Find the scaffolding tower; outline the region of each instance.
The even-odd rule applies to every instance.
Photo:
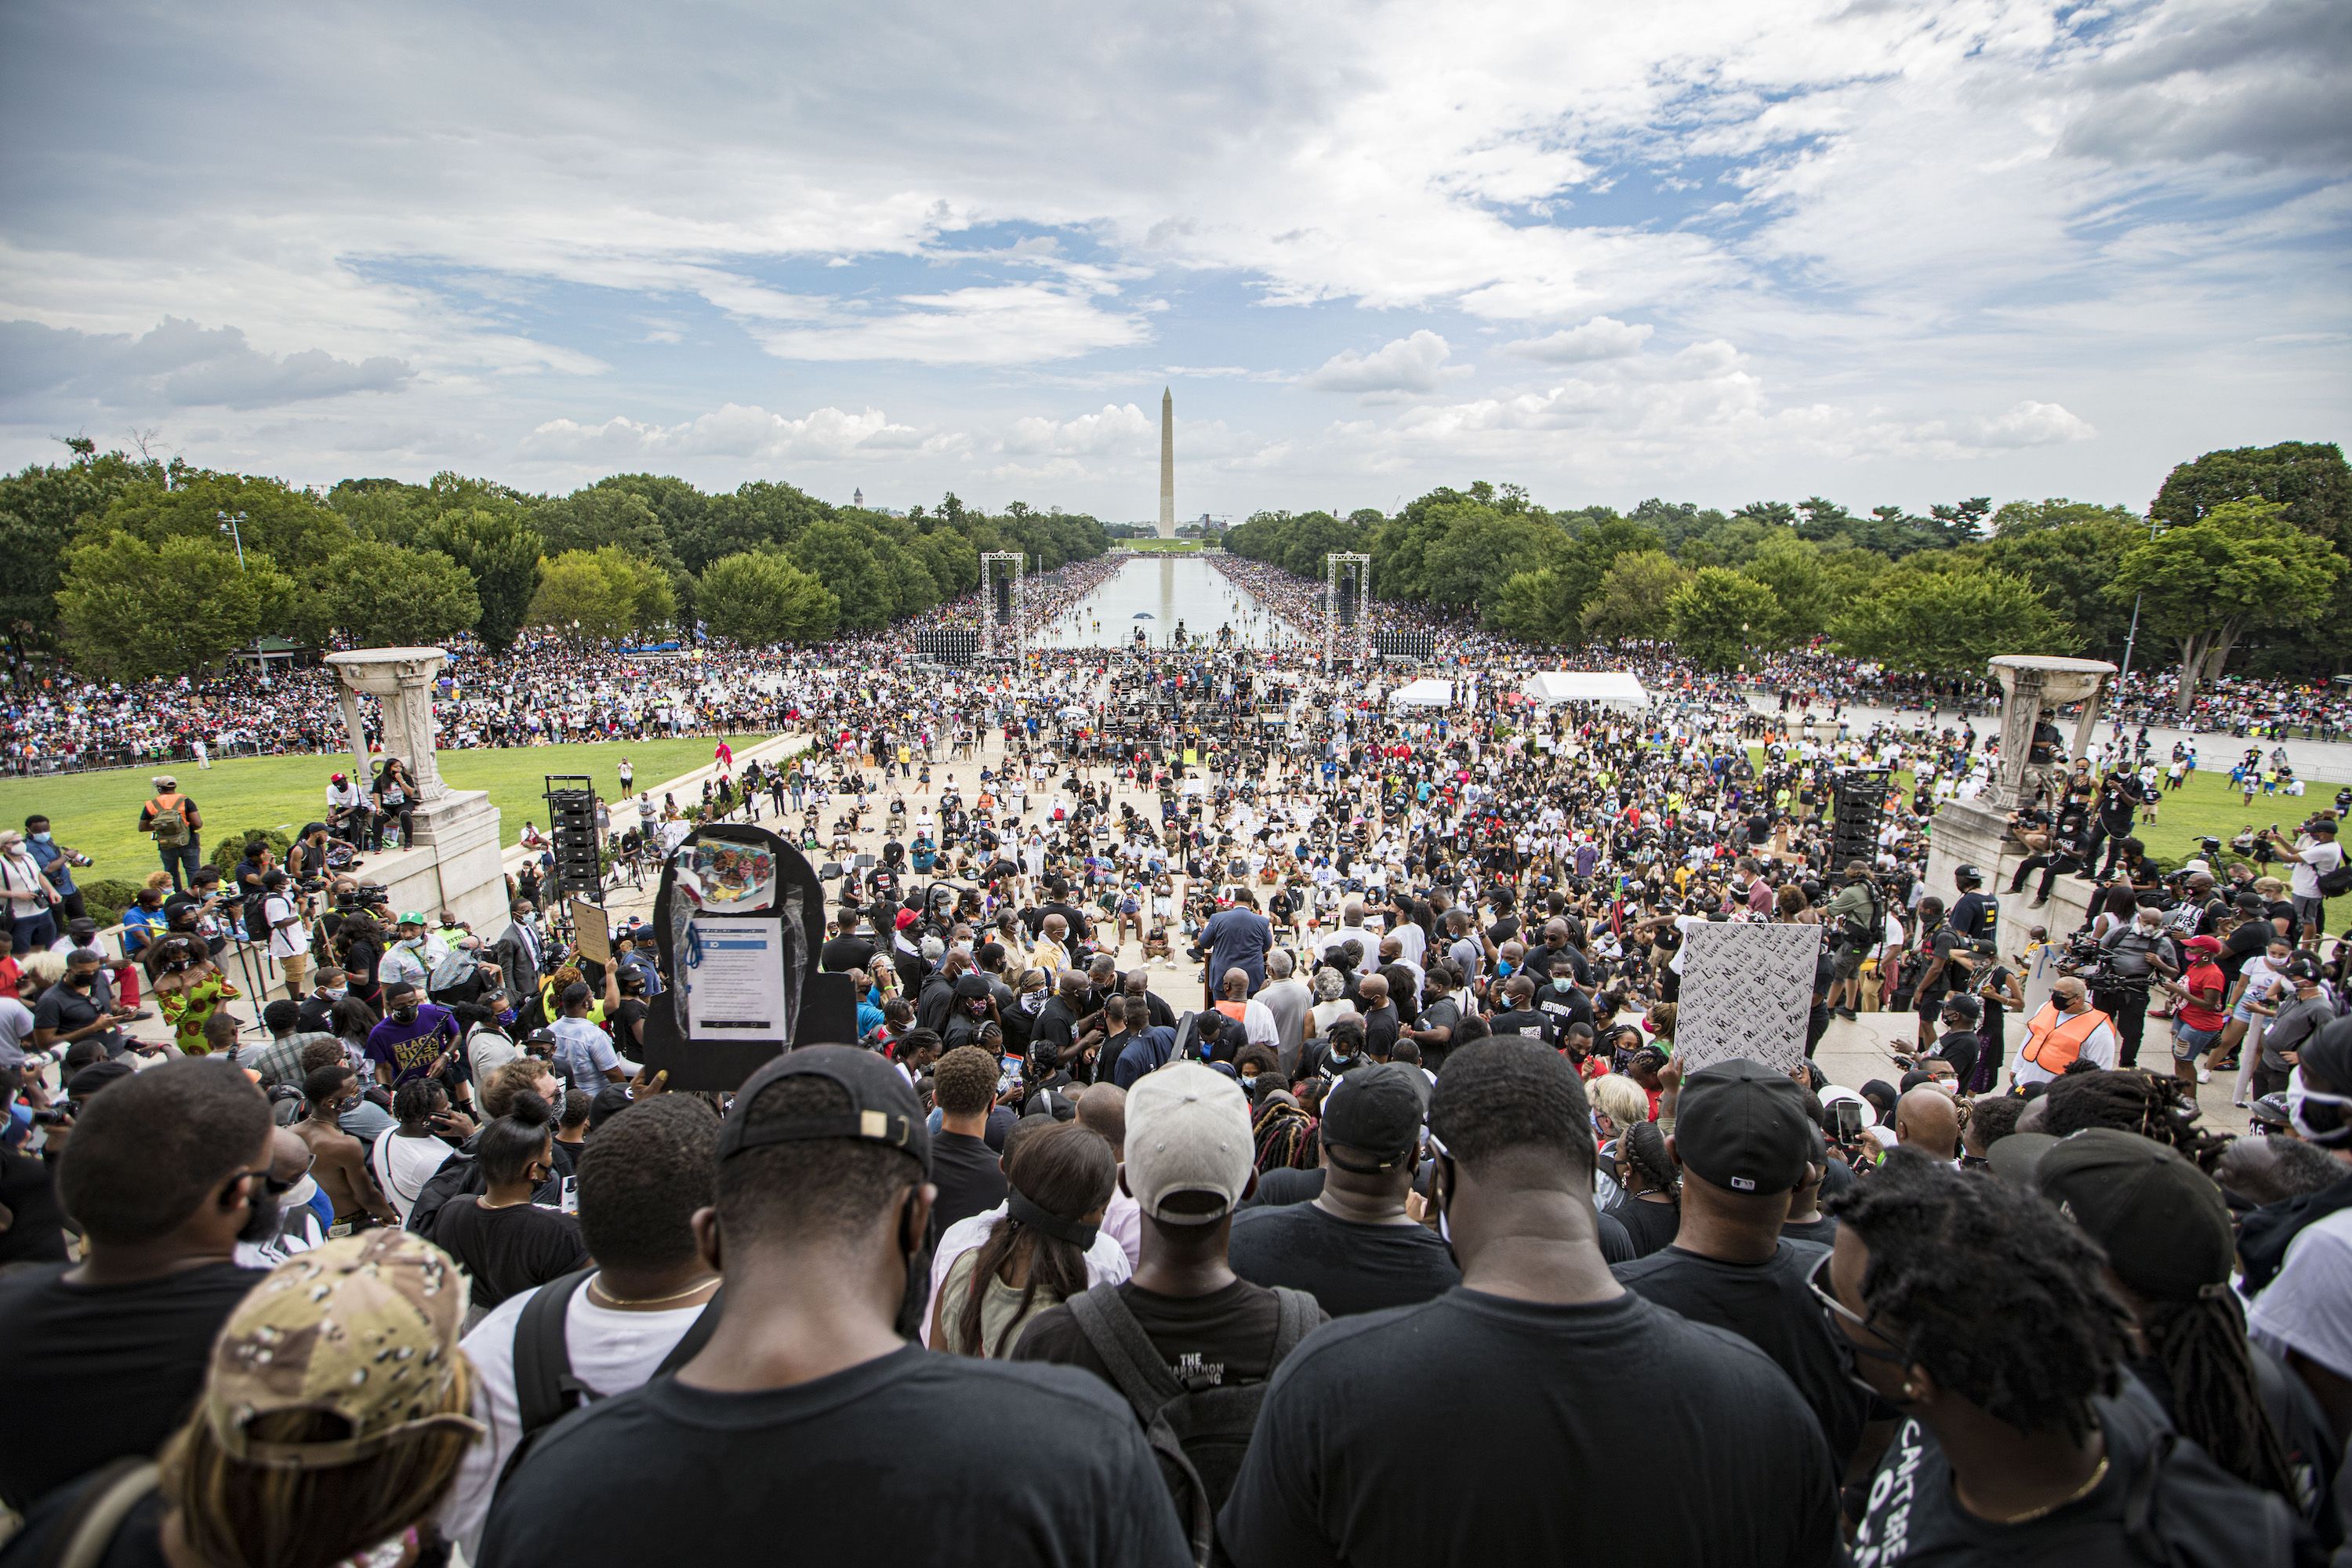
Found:
[[[1025,653],[1026,568],[1024,553],[1013,551],[993,551],[981,554],[982,655],[985,659],[1003,656],[1018,659]]]
[[[1340,658],[1354,658],[1366,651],[1370,557],[1364,552],[1332,552],[1326,555],[1327,574],[1323,622],[1323,662],[1328,668]]]

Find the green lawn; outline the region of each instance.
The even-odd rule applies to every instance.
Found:
[[[1169,553],[1198,552],[1203,548],[1202,542],[1197,539],[1161,540],[1156,537],[1145,537],[1112,541],[1112,548],[1130,550],[1141,552],[1157,552]]]
[[[443,752],[436,758],[441,773],[452,789],[484,789],[503,815],[502,836],[509,845],[526,817],[544,825],[544,778],[551,773],[588,774],[609,800],[618,795],[617,761],[628,756],[640,790],[709,763],[715,738],[691,737],[677,740]],[[136,830],[140,810],[152,795],[150,781],[159,768],[150,766],[0,782],[0,826],[16,826],[36,810],[49,816],[58,841],[94,858],[97,865],[77,873],[77,880],[120,879],[136,882],[161,864],[150,840]],[[332,772],[350,768],[349,755],[294,755],[226,760],[203,772],[185,763],[169,768],[205,816],[202,847],[207,860],[224,835],[270,827],[289,833],[324,814],[324,789]],[[730,737],[737,752],[769,737],[761,734]]]

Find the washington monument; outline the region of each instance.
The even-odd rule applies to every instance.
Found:
[[[1161,413],[1158,537],[1171,541],[1175,535],[1172,389],[1164,388]]]

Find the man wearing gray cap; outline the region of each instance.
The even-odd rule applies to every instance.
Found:
[[[1223,1429],[1235,1452],[1255,1421],[1258,1401],[1242,1391],[1258,1388],[1325,1314],[1305,1291],[1262,1287],[1237,1276],[1226,1255],[1236,1207],[1255,1184],[1247,1101],[1234,1080],[1198,1062],[1177,1062],[1143,1077],[1128,1094],[1122,1178],[1140,1210],[1139,1260],[1133,1279],[1119,1285],[1099,1285],[1039,1315],[1024,1334],[1013,1358],[1080,1366],[1120,1390],[1143,1417],[1175,1399],[1194,1473],[1178,1501],[1188,1526],[1204,1530],[1230,1488],[1230,1458],[1221,1464],[1201,1439]],[[1202,1390],[1218,1390],[1214,1407],[1190,1398]]]

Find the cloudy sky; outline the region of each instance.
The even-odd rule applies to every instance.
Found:
[[[2172,462],[2216,446],[2351,437],[2352,7],[2340,0],[2148,0],[2137,4],[1764,0],[1382,3],[688,5],[110,5],[13,0],[0,18],[0,461],[47,460],[70,432],[309,483],[453,468],[559,490],[617,469],[675,472],[709,486],[782,478],[832,500],[1030,501],[1130,521],[1155,510],[1159,393],[1175,389],[1181,513],[1392,504],[1440,482],[1517,481],[1551,505],[1828,496],[1852,505],[2061,494],[2143,506]]]

